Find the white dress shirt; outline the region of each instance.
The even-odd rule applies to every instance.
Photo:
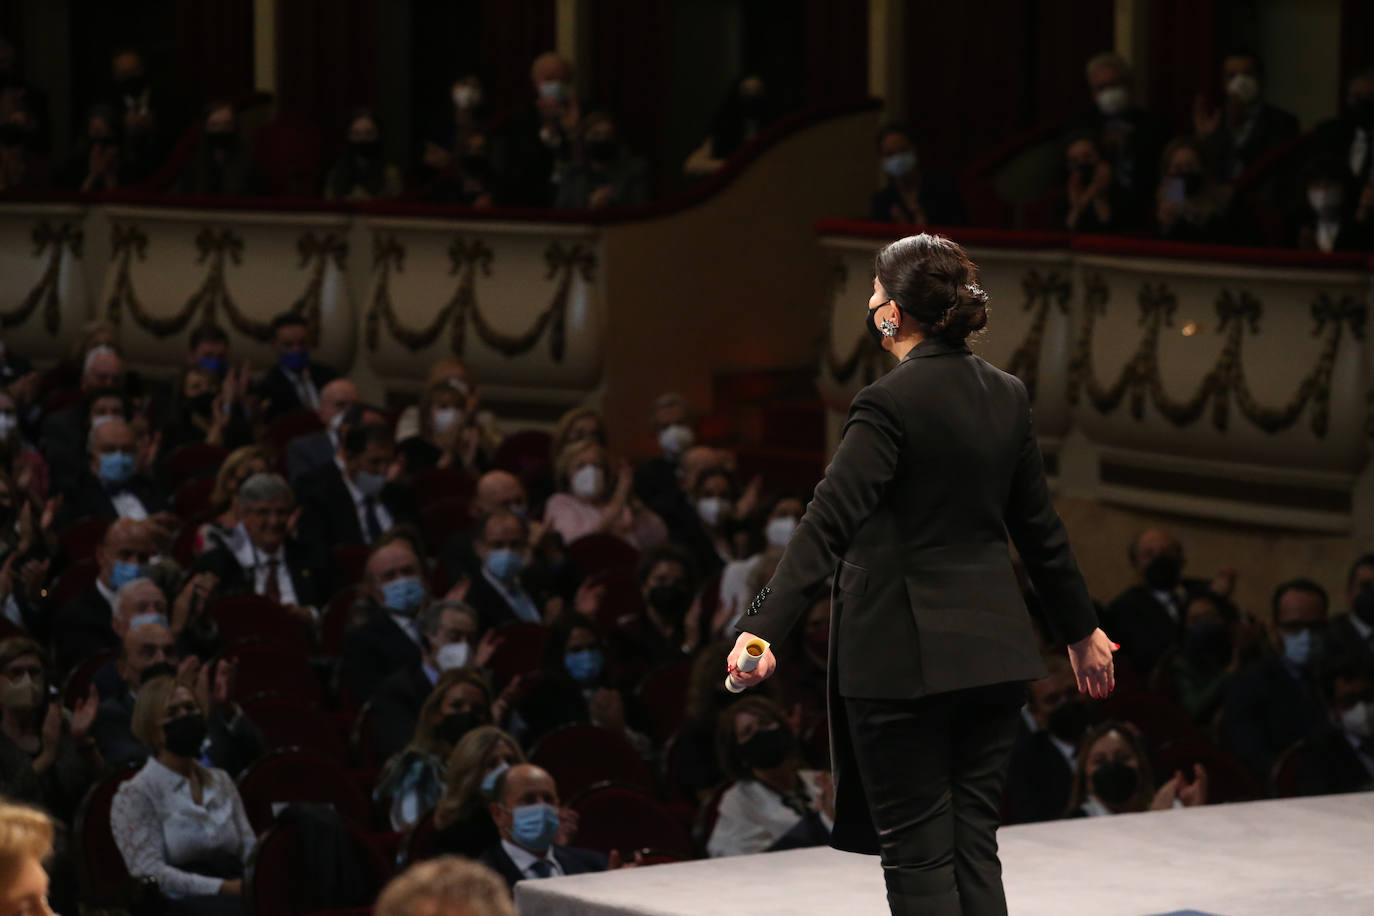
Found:
[[[541,858],[503,838],[501,842],[502,848],[522,875],[528,879],[547,877],[563,876],[565,873],[552,848]],[[533,868],[536,862],[549,862],[552,867],[551,873],[547,876],[538,874]]]
[[[724,792],[719,803],[717,821],[707,844],[708,856],[719,857],[764,852],[802,821],[802,816],[786,804],[775,790],[753,779],[742,779]],[[799,776],[810,798],[814,800],[820,796],[819,773],[813,770],[800,770]],[[822,813],[821,820],[827,829],[833,829],[833,821]]]
[[[1361,174],[1370,151],[1370,132],[1362,127],[1357,127],[1349,151],[1349,164],[1352,175],[1357,175]]]
[[[1318,219],[1315,228],[1315,239],[1317,247],[1320,251],[1329,253],[1334,250],[1335,243],[1341,228],[1340,221]]]
[[[146,508],[139,498],[130,491],[126,489],[110,494],[111,501],[119,518],[139,521],[147,519],[149,514]]]
[[[1177,622],[1180,614],[1179,599],[1176,594],[1164,590],[1152,589],[1151,593],[1167,612],[1171,619]]]
[[[542,616],[538,607],[530,596],[516,583],[513,587],[504,583],[492,574],[484,565],[482,571],[483,578],[489,583],[505,601],[520,620],[530,623],[542,623]]]
[[[285,606],[298,605],[299,601],[286,561],[283,548],[279,547],[275,554],[270,555],[260,550],[253,544],[242,523],[236,529],[234,555],[252,581],[254,594],[266,595],[268,578],[273,572],[272,565],[275,560],[275,571],[281,604]]]
[[[318,409],[320,405],[319,394],[314,382],[307,375],[293,372],[282,365],[281,370],[296,392],[302,408]]]
[[[151,757],[137,774],[119,787],[114,796],[110,814],[113,836],[131,875],[155,877],[161,892],[174,899],[198,895],[213,895],[219,892],[223,879],[186,872],[176,866],[202,860],[212,855],[226,853],[247,861],[255,842],[255,835],[233,780],[223,770],[208,768],[200,804],[194,802],[189,781]]]
[[[339,469],[346,488],[354,504],[364,542],[371,543],[371,538],[367,518],[367,497],[354,484],[350,478],[342,462],[336,455],[335,462]],[[392,527],[393,519],[380,497],[372,497],[373,509],[381,531],[386,532]]]

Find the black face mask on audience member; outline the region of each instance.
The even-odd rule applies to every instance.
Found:
[[[460,711],[448,715],[435,727],[435,734],[450,745],[456,745],[467,732],[482,723],[477,715],[470,711]]]
[[[674,621],[681,619],[685,614],[691,602],[691,596],[685,586],[679,583],[656,586],[650,589],[648,599],[650,606],[665,618]]]
[[[232,130],[224,131],[219,131],[207,132],[205,136],[206,142],[211,150],[217,152],[227,152],[234,146],[237,136],[237,132]]]
[[[175,678],[178,672],[176,666],[170,662],[157,662],[144,669],[140,676],[140,686],[157,677],[164,676],[169,676]]]
[[[616,145],[615,140],[603,139],[589,140],[583,145],[589,161],[599,164],[605,164],[615,159],[616,155]]]
[[[1230,656],[1231,644],[1229,629],[1226,623],[1219,621],[1206,621],[1192,624],[1185,629],[1183,648],[1186,652],[1201,657],[1223,662]]]
[[[207,726],[204,716],[198,713],[184,715],[163,724],[163,730],[166,747],[171,753],[184,757],[195,757],[199,755],[207,734]]]
[[[1067,700],[1051,711],[1048,717],[1047,728],[1052,736],[1066,743],[1076,745],[1094,718],[1093,711],[1089,703],[1079,700]]]
[[[1374,585],[1365,585],[1356,596],[1352,604],[1352,613],[1360,620],[1370,626],[1374,626]]]
[[[1145,582],[1150,588],[1161,591],[1172,591],[1177,588],[1181,580],[1182,562],[1176,557],[1171,554],[1160,554],[1152,559],[1145,569],[1143,574]]]
[[[359,161],[369,165],[379,158],[381,147],[380,141],[371,140],[369,141],[351,141],[350,146],[354,155]]]
[[[780,766],[791,751],[793,739],[790,731],[785,726],[764,730],[758,730],[747,740],[737,746],[741,761],[751,769],[769,770]]]
[[[212,409],[215,399],[218,396],[213,392],[204,392],[186,400],[186,406],[189,412],[195,415],[204,416],[208,416]]]
[[[1123,762],[1114,761],[1102,765],[1094,771],[1091,778],[1093,792],[1100,800],[1109,805],[1121,805],[1130,799],[1137,789],[1139,781],[1139,770]]]

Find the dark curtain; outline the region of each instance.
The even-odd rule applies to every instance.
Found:
[[[1033,5],[1035,42],[1028,48],[1033,57],[1030,71],[1033,76],[1033,102],[1039,123],[1068,119],[1092,105],[1084,69],[1085,62],[1095,54],[1112,49],[1114,42],[1114,5],[1110,3],[1084,3],[1073,0],[1044,0]]]
[[[485,92],[493,111],[518,108],[532,103],[533,91],[529,77],[531,62],[542,52],[554,50],[556,35],[556,16],[554,0],[482,0],[480,10],[481,30],[479,72],[484,75]]]
[[[671,73],[671,10],[667,0],[595,0],[590,6],[590,46],[587,77],[588,97],[591,104],[618,117],[622,137],[634,152],[652,162],[661,161],[665,153],[661,141],[665,139],[660,129],[668,109]]]
[[[217,99],[237,100],[254,89],[253,45],[254,41],[253,0],[197,0],[193,3],[182,2],[175,4],[176,72],[189,102],[198,105]]]
[[[309,118],[333,142],[344,136],[348,114],[357,107],[376,103],[376,40],[373,16],[377,5],[375,0],[280,0],[278,11],[278,94],[280,109]]]
[[[1341,35],[1340,84],[1337,105],[1344,108],[1346,85],[1356,72],[1366,67],[1374,66],[1374,5],[1367,0],[1343,0],[1341,8],[1340,31]]]
[[[1199,92],[1207,94],[1216,105],[1220,75],[1221,5],[1187,0],[1154,0],[1149,6],[1149,48],[1147,105],[1165,119],[1166,128],[1175,134],[1191,130],[1194,100]]]
[[[806,103],[810,105],[864,99],[868,93],[868,7],[866,3],[850,3],[831,0],[806,0]]]

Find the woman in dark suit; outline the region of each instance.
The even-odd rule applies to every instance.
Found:
[[[1060,640],[1067,644],[1080,691],[1102,698],[1113,688],[1112,644],[1103,633],[1047,487],[1024,384],[972,354],[966,340],[987,324],[987,296],[977,284],[977,269],[960,246],[945,238],[923,234],[899,240],[880,251],[865,324],[877,343],[900,360],[894,370],[855,396],[839,448],[769,583],[750,606],[727,664],[737,683],[752,687],[772,674],[777,663],[768,650],[752,673],[736,670],[745,646],[757,636],[779,646],[833,573],[828,685],[837,798],[831,844],[845,851],[881,854],[892,914],[1006,914],[996,843],[1004,775],[1028,681],[1046,675],[1006,543],[1010,534]]]

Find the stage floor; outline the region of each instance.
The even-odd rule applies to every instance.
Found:
[[[1374,914],[1374,792],[1353,795],[1257,802],[1011,827],[999,831],[1005,883],[1011,916],[1046,916],[1079,913],[1088,916],[1142,916],[1188,911],[1227,916],[1334,916]],[[879,860],[823,848],[657,866],[621,872],[521,882],[515,891],[520,916],[752,916],[792,916],[796,914],[887,914]]]

